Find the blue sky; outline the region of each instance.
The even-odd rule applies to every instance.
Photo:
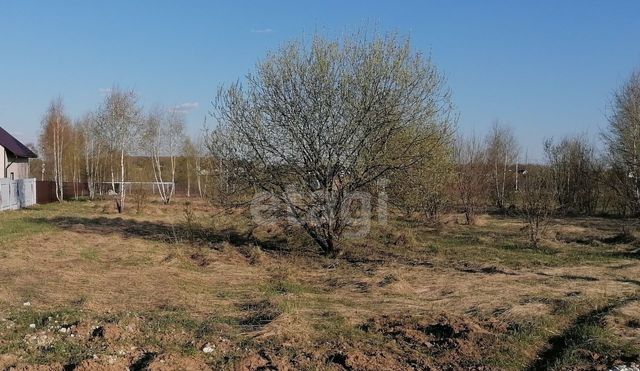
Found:
[[[260,58],[286,41],[316,32],[332,36],[367,25],[410,36],[415,49],[430,54],[442,72],[447,76],[460,117],[459,127],[462,132],[484,134],[493,121],[498,119],[513,126],[523,149],[534,159],[541,157],[543,138],[585,131],[594,136],[606,125],[606,113],[612,93],[640,63],[640,2],[628,0],[608,1],[392,1],[237,1],[225,3],[210,1],[33,1],[1,0],[0,5],[0,125],[27,142],[36,140],[43,112],[51,98],[62,95],[71,116],[78,117],[95,107],[103,97],[103,90],[115,84],[137,90],[145,107],[160,104],[171,106],[183,105],[188,112],[189,132],[198,134],[218,86],[236,80],[252,69]]]

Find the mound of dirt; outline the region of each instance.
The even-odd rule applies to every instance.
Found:
[[[155,370],[192,370],[206,370],[211,368],[203,361],[194,357],[187,357],[168,354],[170,355],[161,355],[154,358],[152,362],[148,366],[148,370],[152,371]]]
[[[202,267],[206,267],[210,265],[211,264],[211,260],[206,254],[201,251],[194,251],[189,257],[197,266]]]
[[[406,362],[402,355],[358,344],[332,343],[317,344],[308,347],[309,351],[297,352],[293,355],[281,349],[270,349],[266,345],[262,350],[251,352],[235,363],[233,369],[238,370],[287,370],[310,369],[337,370],[360,370],[367,371],[390,370],[402,370],[415,368]]]
[[[350,370],[399,370],[406,369],[408,365],[403,365],[399,358],[387,352],[377,350],[375,351],[366,351],[355,349],[351,349],[347,350],[343,350],[330,354],[327,358],[327,364],[336,366],[336,368]]]
[[[455,319],[442,315],[435,319],[415,318],[408,316],[385,316],[371,319],[361,326],[362,330],[381,334],[386,338],[393,341],[405,355],[411,355],[407,361],[419,368],[483,370],[489,370],[489,367],[482,365],[483,358],[495,339],[495,336],[472,320],[467,318]]]
[[[270,357],[263,352],[247,355],[240,362],[236,364],[235,369],[238,370],[276,370],[278,369],[275,365],[271,360]]]
[[[0,354],[0,369],[3,370],[8,370],[12,368],[15,368],[18,363],[19,360],[17,356],[11,355],[2,354],[1,356]]]
[[[268,370],[287,370],[310,369],[328,369],[323,364],[322,358],[316,353],[299,353],[294,355],[288,354],[283,348],[277,349],[273,348],[274,344],[268,345],[264,344],[259,351],[252,351],[235,363],[233,369],[238,371]]]

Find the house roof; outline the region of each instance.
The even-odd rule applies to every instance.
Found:
[[[17,157],[30,158],[37,158],[37,155],[27,147],[11,135],[0,126],[0,145],[13,154]]]

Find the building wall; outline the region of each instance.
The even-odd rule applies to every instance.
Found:
[[[17,180],[18,179],[24,179],[29,178],[29,163],[27,158],[18,158],[13,160],[14,161],[8,168],[6,174],[6,178],[12,178],[10,173],[13,173],[13,179]]]
[[[10,157],[2,146],[0,146],[0,179],[5,177],[11,179],[11,173],[13,173],[13,179],[25,179],[30,177],[29,170],[29,158],[14,158]],[[8,167],[5,175],[5,169],[8,164]]]

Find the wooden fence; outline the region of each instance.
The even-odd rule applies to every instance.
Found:
[[[57,200],[56,193],[56,186],[54,181],[42,181],[38,180],[36,183],[36,200],[38,204],[44,204],[58,201]],[[63,182],[63,192],[64,198],[68,200],[81,197],[89,197],[89,190],[86,182]]]

